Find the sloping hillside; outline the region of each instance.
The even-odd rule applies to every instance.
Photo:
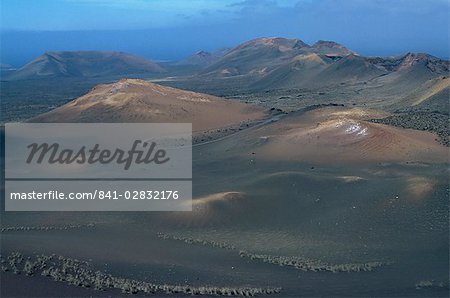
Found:
[[[193,131],[197,132],[221,128],[233,125],[237,125],[265,117],[265,111],[261,108],[222,99],[213,96],[162,86],[141,80],[133,79],[124,79],[112,84],[99,85],[85,95],[49,112],[39,115],[29,121],[36,122],[124,122],[193,123]]]
[[[126,53],[120,52],[82,51],[69,52],[68,50],[63,52],[49,52],[45,53],[26,65],[12,73],[6,78],[9,80],[23,80],[28,79],[51,78],[80,77],[88,77],[111,76],[126,75],[148,73],[158,73],[165,72],[165,69],[160,66],[156,63],[146,59]]]

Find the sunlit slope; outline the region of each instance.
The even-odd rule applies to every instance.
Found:
[[[85,95],[49,112],[31,119],[32,122],[128,122],[193,123],[193,131],[202,131],[216,129],[265,117],[264,109],[240,103],[226,100],[213,96],[162,86],[141,80],[133,79],[124,79],[112,84],[99,85]]]

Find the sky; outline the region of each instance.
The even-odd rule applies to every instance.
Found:
[[[298,38],[310,44],[318,40],[330,40],[338,42],[363,55],[370,56],[382,56],[399,55],[409,52],[426,52],[445,59],[449,59],[449,34],[450,0],[0,0],[0,62],[19,67],[47,51],[74,50],[111,50],[128,52],[158,61],[177,60],[199,50],[214,50],[226,47],[233,47],[245,41],[259,37],[279,37]]]

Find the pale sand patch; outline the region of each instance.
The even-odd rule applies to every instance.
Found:
[[[302,176],[308,175],[303,172],[295,171],[279,171],[281,172],[277,172],[265,175],[264,177],[267,178],[278,177],[291,176],[295,175]]]
[[[240,192],[223,192],[219,193],[216,193],[202,197],[193,199],[192,202],[192,207],[197,206],[206,205],[214,202],[223,201],[227,201],[237,199],[239,199],[243,197],[244,193]]]
[[[196,98],[184,96],[177,96],[178,99],[189,101],[196,102],[210,102],[212,101],[206,98]]]
[[[427,100],[434,95],[443,90],[450,87],[450,78],[445,78],[447,79],[439,80],[438,82],[426,89],[425,93],[416,100],[412,105],[413,106],[417,105]]]
[[[293,58],[294,61],[310,61],[315,62],[319,64],[325,64],[325,62],[320,56],[315,53],[310,53],[312,54],[302,55],[298,55]]]
[[[346,183],[349,183],[359,181],[366,180],[365,178],[358,176],[338,176],[340,177],[336,177],[340,180]]]
[[[421,177],[417,176],[418,177],[412,177],[407,179],[407,190],[410,194],[412,199],[415,200],[420,200],[424,198],[430,193],[432,192],[435,187],[436,183],[436,182],[430,179],[425,177]]]
[[[311,179],[315,178],[322,181],[325,179],[330,179],[334,180],[336,179],[345,183],[349,183],[366,180],[368,179],[358,176],[320,176],[314,177],[316,176],[311,175],[311,173],[296,171],[279,171],[281,172],[277,172],[265,175],[261,178],[274,178],[278,177],[299,176],[303,176],[308,178]]]
[[[345,117],[355,119],[366,120],[372,118],[385,117],[389,115],[388,113],[381,111],[370,109],[357,108],[353,108],[351,109],[343,109],[333,110],[332,108],[328,116],[326,117],[334,118],[338,118]],[[326,110],[319,109],[321,110],[318,110],[319,115],[325,111]]]
[[[215,193],[192,199],[192,212],[177,212],[164,214],[164,219],[171,223],[179,226],[190,227],[210,226],[212,224],[218,224],[228,222],[230,219],[230,214],[237,215],[235,214],[245,213],[246,211],[242,209],[242,204],[240,204],[245,197],[245,193],[234,191],[225,192]],[[191,204],[191,202],[187,202],[184,204]]]
[[[110,96],[106,99],[101,102],[104,103],[104,104],[112,106],[121,106],[134,99],[135,98],[131,95],[127,95],[123,93],[117,93]],[[94,105],[97,102],[93,102]]]

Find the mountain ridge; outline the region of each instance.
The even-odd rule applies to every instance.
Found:
[[[167,71],[155,62],[147,59],[124,52],[106,51],[48,51],[38,57],[29,63],[18,69],[7,77],[7,79],[15,80],[28,79],[37,79],[45,77],[49,78],[54,77],[91,77],[106,76],[129,75],[143,73],[162,73]]]

